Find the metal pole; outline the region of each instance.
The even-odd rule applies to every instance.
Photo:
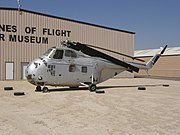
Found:
[[[18,10],[20,13],[21,15],[21,7],[20,0],[17,0],[18,6]]]

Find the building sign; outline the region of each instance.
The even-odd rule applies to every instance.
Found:
[[[18,26],[14,25],[0,24],[0,42],[6,41],[13,42],[20,42],[29,43],[44,44],[48,44],[49,40],[50,37],[53,36],[60,37],[58,36],[65,37],[69,37],[71,36],[71,32],[70,30],[54,29],[49,28],[45,27],[41,28],[43,29],[39,29],[36,27],[32,27],[26,26],[26,27],[22,29],[24,31],[25,35],[21,35],[17,34],[18,32]],[[37,32],[41,34],[43,36],[36,36],[36,34]]]

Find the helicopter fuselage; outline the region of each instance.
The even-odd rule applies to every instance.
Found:
[[[156,54],[145,64],[136,63],[124,61],[120,60],[109,55],[92,48],[97,48],[117,54],[125,56],[133,59],[137,59],[133,57],[124,54],[92,45],[82,44],[78,42],[65,41],[61,43],[62,47],[53,47],[48,50],[44,55],[32,61],[27,67],[25,72],[27,80],[32,84],[37,86],[36,89],[37,91],[41,91],[41,86],[44,86],[42,91],[48,91],[47,85],[56,86],[62,86],[77,87],[81,85],[88,85],[90,91],[96,91],[96,84],[100,83],[108,79],[113,77],[122,72],[126,70],[126,71],[133,72],[133,71],[137,72],[141,69],[147,71],[153,67],[160,57],[165,51],[167,47],[167,45],[162,49],[160,53]]]
[[[97,84],[102,82],[108,79],[113,77],[126,69],[107,60],[97,57],[93,57],[86,55],[81,52],[70,49],[66,47],[59,47],[57,48],[52,48],[47,51],[44,55],[32,61],[28,66],[26,70],[26,76],[28,81],[32,84],[38,86],[44,86],[48,85],[53,86],[62,86],[77,87],[81,85]]]

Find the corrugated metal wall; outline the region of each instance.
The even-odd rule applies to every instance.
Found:
[[[129,32],[107,28],[105,27],[97,26],[70,20],[66,19],[63,19],[46,15],[23,10],[21,14],[18,10],[12,9],[6,9],[2,8],[4,9],[0,9],[0,21],[1,27],[5,26],[6,31],[0,31],[1,36],[0,45],[0,80],[5,80],[5,62],[14,62],[14,80],[20,80],[22,71],[21,66],[21,62],[30,62],[35,58],[43,54],[50,47],[59,45],[61,41],[68,39],[68,40],[81,42],[82,43],[91,44],[118,51],[126,54],[133,55],[134,51],[134,32]],[[125,73],[120,76],[127,77],[131,77],[133,74]],[[53,30],[59,30],[60,34],[51,35]],[[114,56],[122,59],[123,57],[112,54]],[[31,38],[34,43],[30,42]],[[38,42],[36,44],[36,37]],[[17,40],[19,35],[19,41]],[[15,37],[17,38],[15,43]],[[49,34],[47,33],[49,29]],[[29,41],[26,39],[28,37]]]
[[[154,66],[153,68],[148,71],[148,74],[151,76],[169,77],[180,77],[180,55],[163,55],[165,56],[161,56],[160,58]],[[135,76],[148,76],[146,71],[144,70],[140,71],[137,75],[137,73],[135,73]],[[141,56],[143,57],[137,57],[144,60],[146,61],[144,62],[150,61],[148,60],[152,57],[145,57]]]

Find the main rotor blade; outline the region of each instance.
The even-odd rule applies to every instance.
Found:
[[[95,57],[100,57],[104,59],[108,60],[117,65],[119,65],[125,68],[126,68],[127,71],[133,71],[138,72],[139,70],[140,69],[127,63],[117,59],[101,52],[89,47],[84,44],[79,43],[77,42],[76,44],[70,43],[66,46],[75,50],[80,51],[90,56]]]
[[[130,56],[131,55],[128,55],[118,52],[104,48],[92,45],[86,44],[85,45],[87,46],[99,49],[103,50],[114,53],[115,54],[121,55],[132,59],[134,60],[135,59],[142,62],[146,62],[144,60]]]

